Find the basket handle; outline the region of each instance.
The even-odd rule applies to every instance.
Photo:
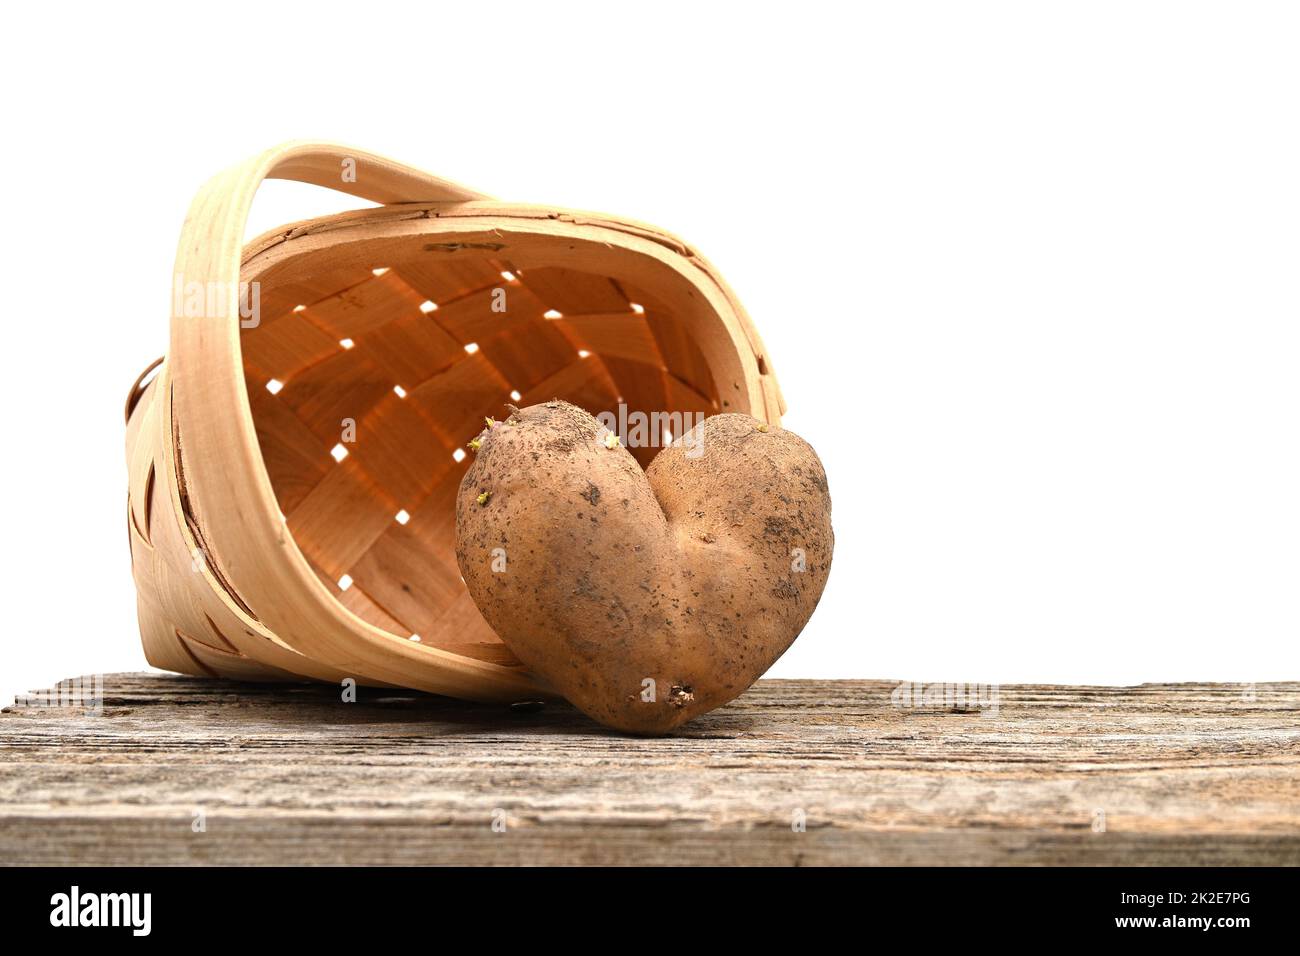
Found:
[[[458,202],[486,199],[491,197],[374,154],[330,143],[288,142],[265,152],[212,178],[199,192],[192,204],[181,233],[175,272],[187,282],[224,282],[233,287],[238,282],[243,233],[255,193],[264,179],[291,180],[321,186],[383,204],[423,202]],[[227,319],[235,320],[238,310],[233,305]],[[177,332],[177,316],[173,315],[172,334]],[[194,316],[180,316],[192,326]]]
[[[333,144],[290,142],[275,148],[244,165],[244,170],[253,167],[253,178],[257,177],[259,164],[263,170],[261,177],[302,182],[333,189],[384,204],[411,202],[453,202],[490,198],[482,194],[378,155]]]
[[[267,151],[214,177],[198,191],[183,225],[176,260],[174,281],[222,284],[223,292],[192,312],[185,296],[173,296],[169,351],[159,386],[168,398],[158,425],[163,430],[162,449],[181,528],[192,522],[205,529],[207,562],[224,573],[212,586],[232,588],[273,632],[316,632],[338,643],[341,654],[355,641],[386,642],[392,639],[359,619],[339,621],[337,603],[284,532],[284,521],[263,464],[244,381],[240,342],[240,306],[238,288],[246,220],[259,184],[267,178],[289,179],[322,186],[381,203],[462,202],[489,197],[371,153],[326,143],[288,143]]]
[[[198,192],[183,224],[176,260],[174,280],[184,290],[200,290],[201,314],[196,316],[189,305],[196,300],[188,293],[173,295],[167,374],[178,400],[186,403],[195,395],[214,400],[211,377],[239,370],[240,295],[239,284],[244,231],[256,191],[265,179],[286,179],[321,186],[384,204],[462,202],[490,197],[378,155],[336,144],[294,141],[279,145],[213,177]],[[239,372],[227,381],[238,381],[243,375]],[[236,395],[226,394],[223,401],[235,400]]]

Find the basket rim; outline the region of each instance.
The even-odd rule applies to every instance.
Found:
[[[403,203],[356,209],[294,222],[262,233],[245,244],[241,258],[241,270],[276,248],[305,238],[360,226],[434,219],[502,220],[502,225],[554,222],[570,223],[576,226],[610,230],[656,243],[695,265],[726,300],[730,314],[736,318],[756,362],[761,360],[768,368],[764,374],[770,381],[778,401],[777,416],[785,413],[786,405],[760,333],[735,293],[717,268],[694,247],[676,235],[645,222],[613,216],[609,214],[549,205],[523,204],[490,200],[470,200],[461,202]]]

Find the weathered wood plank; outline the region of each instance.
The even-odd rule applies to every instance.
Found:
[[[0,714],[0,851],[10,863],[174,863],[1117,864],[1300,864],[1300,683],[1245,685],[1146,685],[1134,688],[1003,686],[993,707],[900,706],[894,681],[762,681],[740,699],[666,739],[634,739],[603,730],[563,704],[527,714],[413,693],[360,689],[358,703],[343,703],[338,689],[323,685],[249,685],[161,675],[120,674],[104,677],[101,715],[22,701]],[[802,812],[806,833],[791,826]]]

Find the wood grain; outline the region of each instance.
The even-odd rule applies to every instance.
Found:
[[[697,720],[671,739],[633,739],[604,730],[561,703],[531,713],[402,691],[360,688],[357,703],[343,703],[339,689],[317,684],[273,686],[144,674],[105,676],[100,714],[23,699],[0,714],[0,852],[16,864],[349,864],[1100,864],[1233,865],[1300,864],[1300,683],[1147,685],[1133,688],[1002,686],[995,707],[898,706],[895,681],[762,681],[731,705]],[[806,832],[791,827],[797,810],[806,817]],[[206,830],[194,832],[195,812],[202,811]]]

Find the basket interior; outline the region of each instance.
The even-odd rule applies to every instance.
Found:
[[[460,654],[504,664],[516,663],[470,601],[455,561],[455,496],[473,453],[467,446],[489,416],[503,417],[508,402],[522,407],[557,397],[593,412],[641,411],[651,417],[649,447],[630,448],[644,467],[670,437],[665,419],[647,413],[712,414],[727,407],[691,327],[701,303],[687,289],[655,286],[652,273],[634,273],[648,286],[634,287],[616,249],[608,252],[610,269],[594,269],[601,258],[582,257],[582,270],[552,263],[566,261],[554,241],[535,257],[459,248],[455,254],[429,254],[434,245],[415,242],[354,247],[346,258],[318,255],[319,272],[300,261],[284,280],[260,280],[260,323],[240,333],[247,394],[269,479],[298,546],[336,598],[359,617],[391,633]]]

